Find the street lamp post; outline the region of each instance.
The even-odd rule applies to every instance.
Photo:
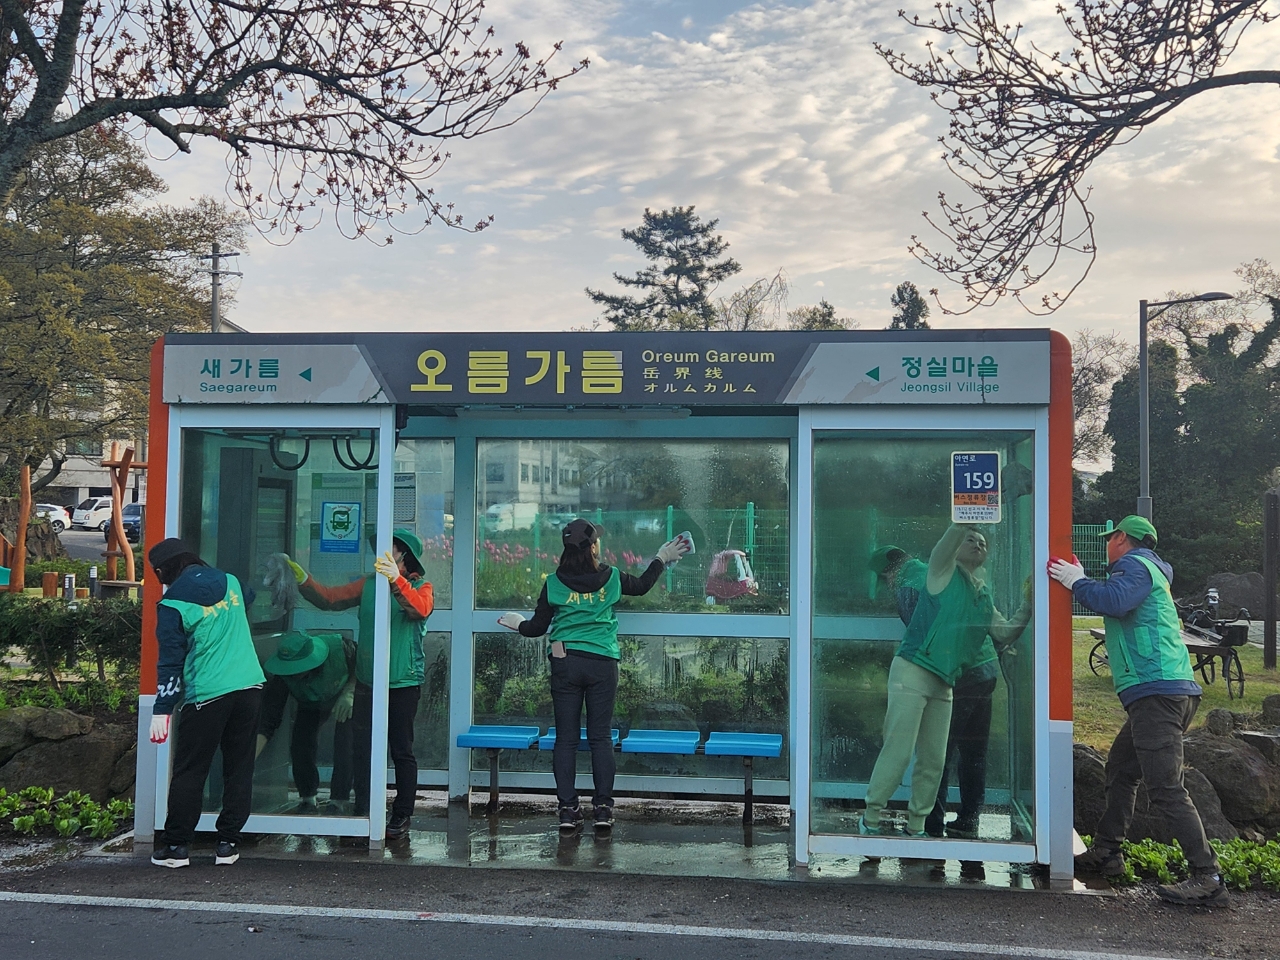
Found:
[[[1209,292],[1194,297],[1158,302],[1140,301],[1139,362],[1139,452],[1140,488],[1137,503],[1136,514],[1149,520],[1152,519],[1152,499],[1150,495],[1149,408],[1148,322],[1164,313],[1167,309],[1175,305],[1235,299],[1226,292]],[[1148,309],[1153,307],[1160,308],[1153,313]]]

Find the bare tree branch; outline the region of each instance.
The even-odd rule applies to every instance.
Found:
[[[1062,305],[1088,274],[1096,256],[1094,217],[1088,206],[1090,188],[1081,181],[1093,163],[1111,146],[1126,143],[1188,99],[1209,90],[1252,84],[1280,84],[1280,70],[1251,70],[1219,75],[1249,26],[1274,20],[1262,0],[1083,0],[1056,7],[1065,44],[1053,50],[1024,36],[1024,25],[1000,20],[994,0],[936,3],[934,16],[927,21],[899,12],[908,23],[932,35],[922,61],[878,43],[875,48],[893,71],[930,90],[932,99],[950,115],[948,133],[940,139],[944,164],[976,195],[972,200],[954,200],[940,193],[941,215],[924,217],[954,251],[942,252],[913,235],[910,252],[964,290],[964,306],[943,312],[964,313],[1011,295],[1031,313],[1050,313]],[[1057,271],[1065,257],[1074,262],[1066,290],[1035,294],[1030,291]]]

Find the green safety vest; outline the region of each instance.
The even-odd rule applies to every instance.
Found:
[[[335,699],[349,680],[349,675],[343,637],[339,634],[310,634],[325,643],[328,649],[326,660],[319,667],[301,674],[280,676],[293,697],[301,704],[317,705],[326,703]]]
[[[1138,607],[1122,618],[1104,617],[1106,651],[1117,694],[1135,685],[1158,681],[1174,680],[1193,681],[1194,677],[1187,648],[1181,637],[1181,627],[1167,578],[1156,564],[1141,556],[1134,556],[1148,569],[1153,581],[1153,589]]]
[[[546,584],[548,601],[554,610],[551,627],[551,639],[564,642],[565,647],[620,660],[620,652],[617,640],[618,627],[614,607],[621,597],[620,575],[618,568],[614,567],[603,587],[595,591],[584,593],[572,590],[554,574],[548,577]]]
[[[979,589],[975,589],[971,580],[957,568],[944,590],[936,596],[929,594],[926,585],[922,584],[921,595],[914,614],[896,654],[936,675],[952,687],[964,671],[983,661],[984,648],[993,619],[994,607],[989,589],[985,584]]]
[[[200,704],[226,694],[262,684],[265,680],[252,638],[239,581],[227,573],[227,591],[222,601],[207,607],[192,602],[165,598],[160,603],[178,611],[190,641],[183,668],[183,697],[186,702]]]
[[[391,689],[419,686],[423,683],[425,674],[425,660],[423,642],[427,632],[427,620],[411,620],[395,599],[390,597],[390,645],[388,685]],[[372,687],[373,676],[375,592],[377,576],[366,577],[359,606],[359,634],[356,657],[356,675],[358,682]]]

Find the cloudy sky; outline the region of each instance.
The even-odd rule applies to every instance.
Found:
[[[588,57],[593,64],[513,128],[449,146],[454,156],[432,183],[471,220],[493,213],[496,225],[477,235],[435,227],[386,248],[341,238],[329,222],[280,248],[255,238],[247,247],[233,320],[254,331],[373,329],[465,330],[564,329],[588,324],[598,315],[582,288],[611,286],[610,273],[635,271],[642,262],[618,231],[639,222],[644,209],[694,203],[705,218],[716,218],[746,281],[785,270],[792,308],[825,298],[865,328],[889,323],[889,294],[904,279],[928,290],[940,281],[906,252],[909,236],[927,230],[920,213],[935,208],[937,192],[958,190],[937,156],[946,117],[917,89],[891,74],[871,49],[876,40],[900,47],[919,43],[894,15],[898,4],[868,0],[819,0],[811,3],[648,0],[492,0],[488,12],[502,42],[524,40],[538,52],[563,39],[565,63]],[[1280,93],[1257,86],[1199,96],[1090,173],[1101,255],[1091,275],[1067,306],[1050,319],[1032,317],[1013,304],[933,320],[935,326],[1054,326],[1069,333],[1084,326],[1135,335],[1137,300],[1180,290],[1236,289],[1235,267],[1258,256],[1280,263]],[[158,166],[171,185],[170,200],[223,191],[226,173],[220,153],[205,151]],[[1256,27],[1231,63],[1232,70],[1275,62],[1280,52],[1280,24]],[[1053,1],[1000,2],[1027,23],[1052,14]]]

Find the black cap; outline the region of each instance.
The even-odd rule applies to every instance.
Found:
[[[153,569],[158,569],[171,560],[183,554],[193,554],[190,548],[180,538],[167,538],[151,548],[148,554],[148,561]]]
[[[600,528],[585,519],[575,518],[562,529],[562,540],[565,545],[579,548],[590,545],[596,542],[599,536]]]

